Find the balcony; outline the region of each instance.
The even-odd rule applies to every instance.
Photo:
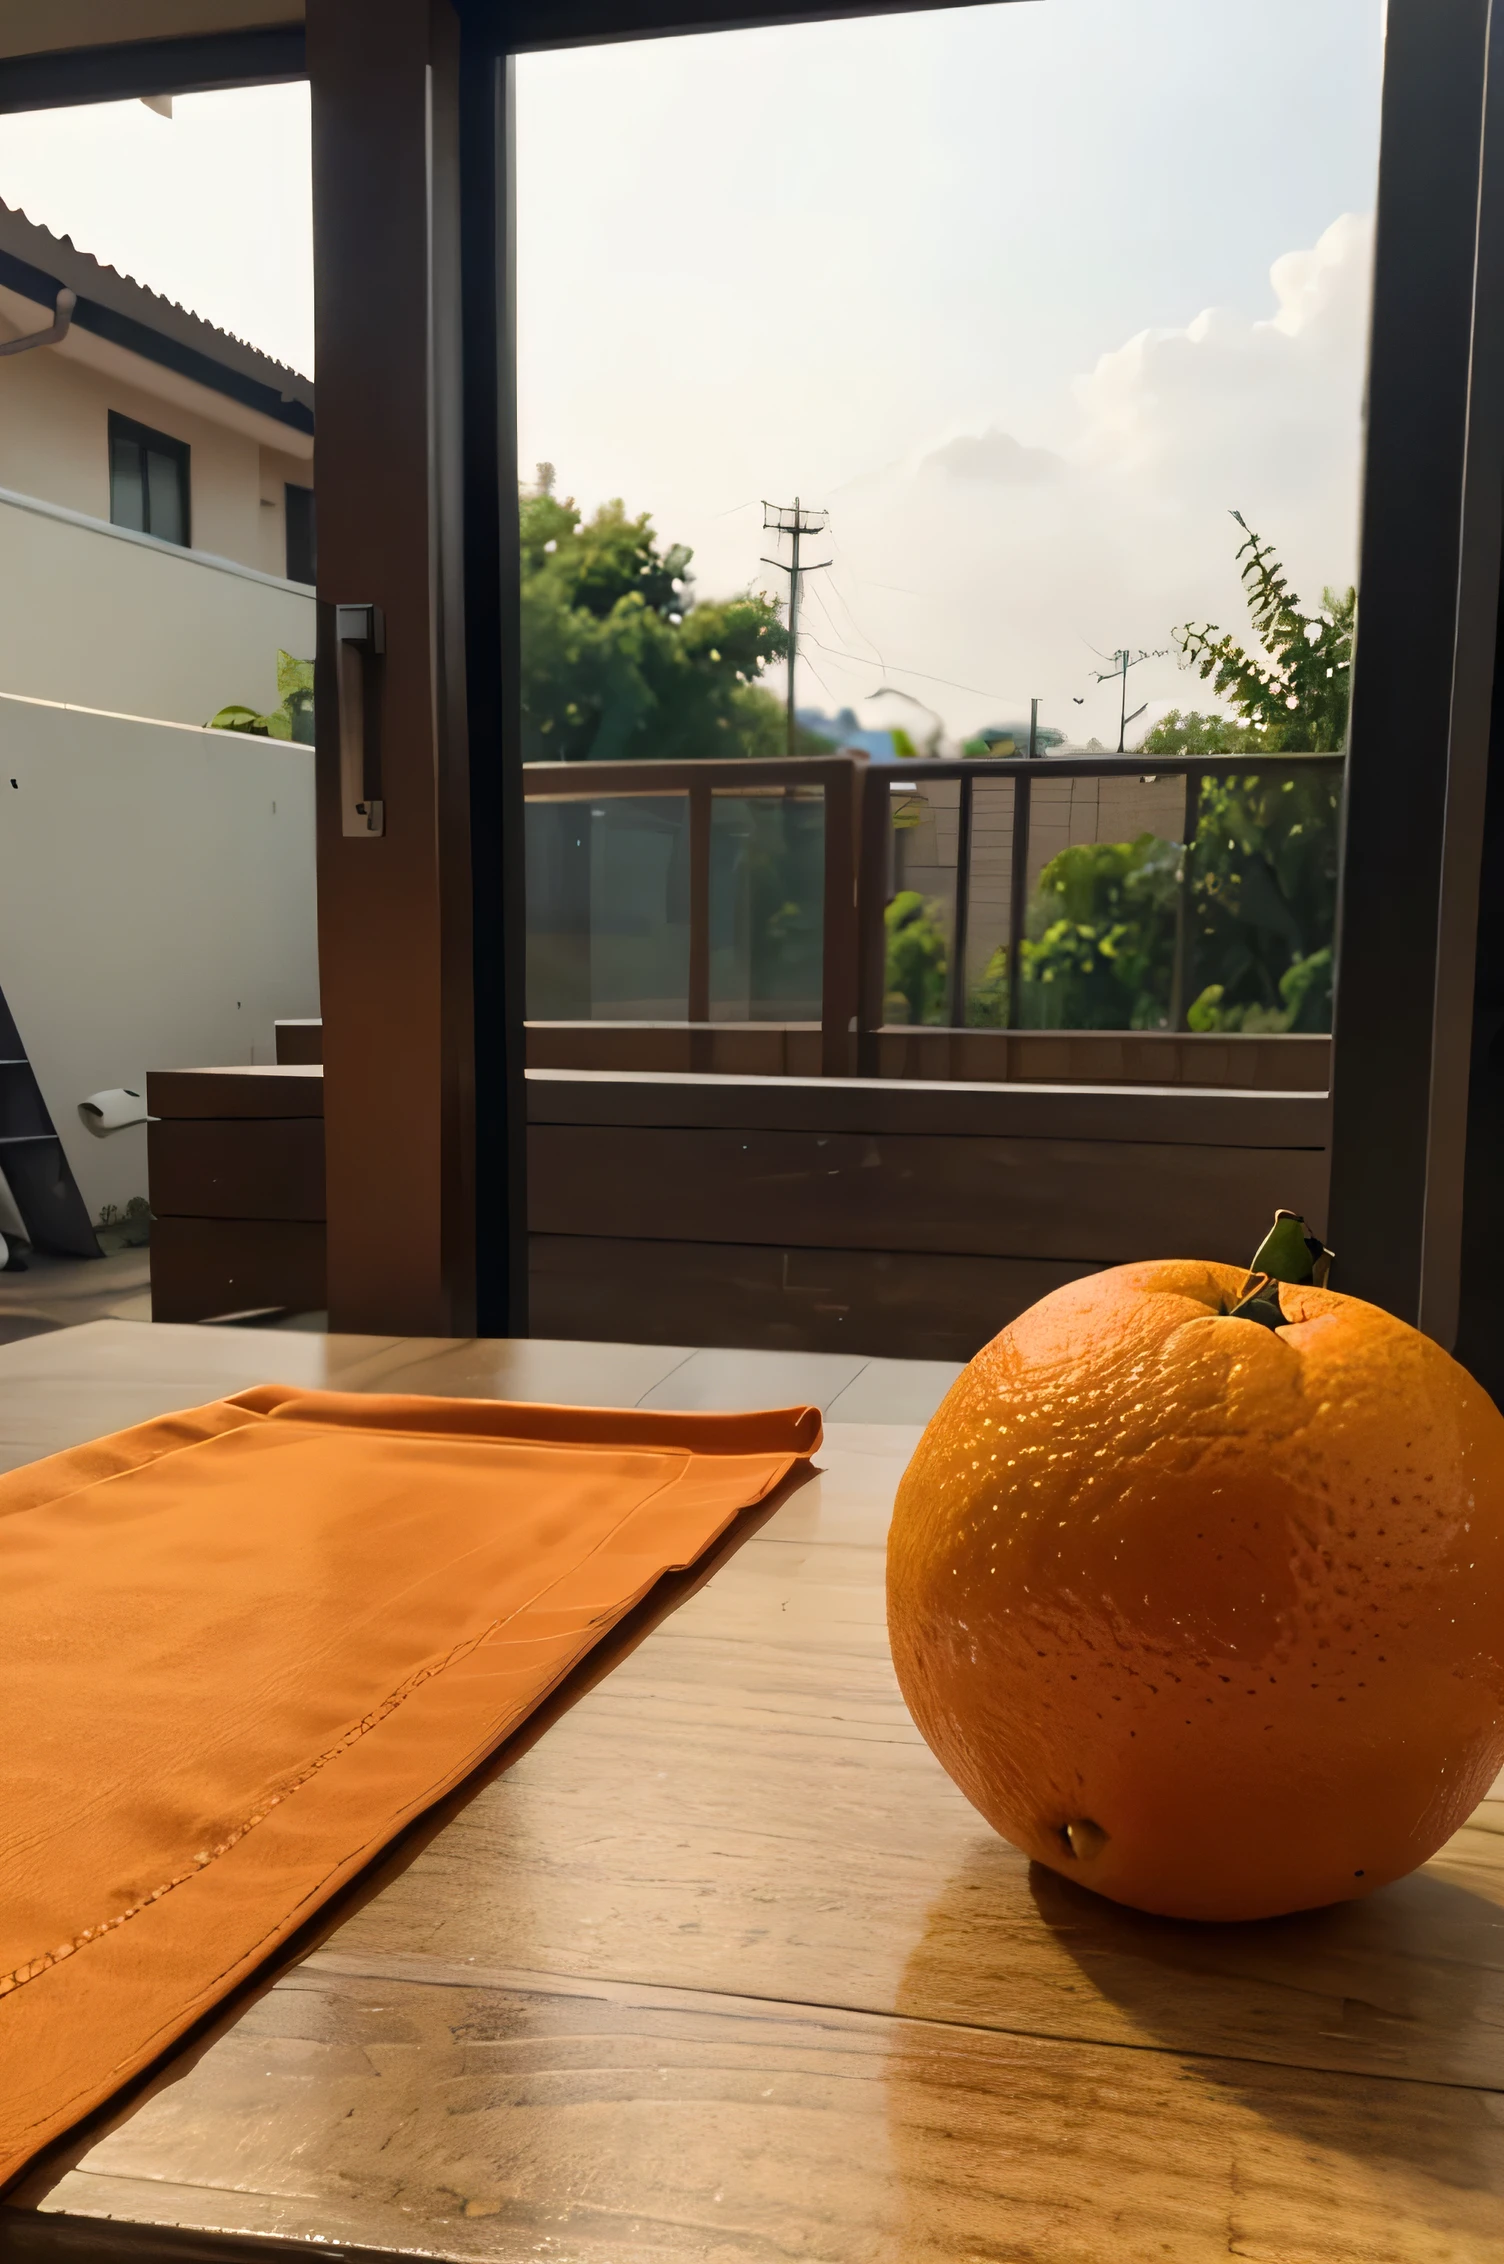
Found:
[[[1309,1092],[1326,1090],[1340,756],[1175,757],[1013,761],[930,761],[894,768],[840,756],[802,761],[528,765],[528,1066],[539,1068],[1006,1083],[1139,1084]]]
[[[550,1335],[691,1341],[711,1328],[735,1344],[962,1358],[1048,1288],[1148,1247],[1237,1252],[1272,1206],[1325,1214],[1329,1044],[1322,1001],[1288,975],[1329,953],[1340,757],[1163,759],[927,762],[892,769],[843,756],[804,762],[529,766],[529,1213],[533,1327]],[[1101,871],[1129,917],[1104,920],[1064,896]]]
[[[1124,760],[928,763],[899,771],[845,756],[802,761],[529,766],[528,1225],[532,1328],[551,1336],[962,1359],[1042,1293],[1147,1248],[1237,1255],[1281,1205],[1325,1215],[1330,1041],[1320,1023],[1333,886],[1339,758]],[[279,1030],[285,1093],[273,1072],[163,1075],[151,1082],[157,1316],[177,1320],[324,1300],[321,1084],[300,1069],[321,1052],[314,1026]],[[1104,920],[1080,889],[1084,881],[1120,915]]]

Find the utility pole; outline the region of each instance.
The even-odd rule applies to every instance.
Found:
[[[1034,697],[1031,701],[1031,711],[1027,754],[1030,761],[1037,759],[1038,713],[1040,700]]]
[[[1104,672],[1091,672],[1098,683],[1121,678],[1120,732],[1118,754],[1125,753],[1126,727],[1146,711],[1148,703],[1144,703],[1130,715],[1127,710],[1128,678],[1130,669],[1151,658],[1166,657],[1171,648],[1161,648],[1151,651],[1141,648],[1136,653],[1126,648],[1120,648],[1111,655],[1112,666]]]
[[[764,530],[772,529],[791,538],[792,556],[788,564],[779,559],[765,557],[761,561],[789,574],[786,751],[792,758],[796,743],[796,700],[795,677],[801,573],[822,570],[832,563],[829,559],[809,566],[801,565],[800,546],[802,536],[824,531],[830,515],[825,511],[804,511],[797,495],[792,507],[774,506],[764,501]]]

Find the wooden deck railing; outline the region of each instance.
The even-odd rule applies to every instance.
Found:
[[[983,782],[1003,780],[1010,789],[1011,858],[1007,938],[1008,1032],[1021,1032],[1022,945],[1028,908],[1035,786],[1079,779],[1184,780],[1180,841],[1194,841],[1202,779],[1341,772],[1341,755],[1099,756],[1028,760],[922,760],[899,767],[869,764],[865,756],[849,752],[807,759],[537,764],[524,766],[525,795],[530,802],[683,795],[688,803],[688,957],[687,1012],[692,1067],[710,1067],[693,1055],[693,1032],[711,1030],[711,815],[715,797],[820,789],[824,803],[822,982],[819,1057],[823,1076],[879,1075],[887,986],[885,911],[891,895],[893,797],[954,781],[957,788],[953,912],[949,942],[947,1018],[941,1029],[966,1030],[969,1010],[968,943],[973,914],[976,794]],[[1168,1020],[1171,1034],[1185,1030],[1191,876],[1187,858],[1177,912]]]

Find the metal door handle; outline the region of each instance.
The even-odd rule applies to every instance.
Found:
[[[338,604],[335,609],[339,747],[343,835],[367,837],[384,834],[380,739],[379,662],[384,652],[384,618],[380,608],[372,604]]]

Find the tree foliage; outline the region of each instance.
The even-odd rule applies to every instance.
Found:
[[[227,705],[210,718],[207,727],[313,745],[314,735],[314,661],[298,659],[280,649],[277,656],[278,706],[264,715],[245,705]]]
[[[1139,753],[1188,754],[1217,754],[1268,750],[1268,737],[1253,725],[1240,723],[1215,712],[1203,714],[1193,709],[1183,713],[1180,709],[1172,709],[1150,730],[1135,751]]]
[[[1184,932],[1184,1019],[1191,1031],[1257,1033],[1330,1030],[1340,781],[1336,773],[1263,767],[1282,752],[1338,752],[1346,737],[1356,596],[1325,591],[1321,613],[1303,610],[1271,548],[1234,513],[1247,538],[1238,551],[1259,651],[1250,652],[1210,624],[1175,632],[1183,654],[1236,714],[1173,709],[1143,739],[1141,755],[1242,755],[1263,759],[1244,774],[1202,778],[1192,844],[1145,833],[1133,841],[1072,844],[1046,864],[1024,916],[1017,1008],[1024,1027],[1139,1030],[1167,1028],[1172,1020],[1176,933]],[[910,1020],[944,1018],[947,944],[939,907],[907,894],[890,906],[889,990],[909,1001]],[[1008,951],[996,950],[967,999],[971,1025],[1005,1027],[1011,1006]]]
[[[1251,652],[1213,624],[1185,624],[1173,633],[1185,660],[1259,735],[1258,743],[1270,751],[1337,752],[1344,747],[1349,709],[1356,592],[1351,586],[1342,596],[1327,586],[1320,609],[1309,613],[1295,595],[1272,545],[1263,541],[1236,510],[1232,515],[1246,536],[1237,553],[1257,649]]]
[[[758,681],[764,668],[787,654],[787,635],[770,600],[750,592],[717,602],[695,600],[690,550],[680,543],[663,547],[647,513],[630,516],[620,499],[605,503],[588,519],[555,490],[552,467],[540,466],[538,484],[521,497],[521,621],[523,752],[528,761],[665,759],[780,755],[786,751],[784,708]],[[799,751],[824,751],[826,743],[800,730]]]
[[[901,1001],[906,1021],[911,1025],[931,1024],[944,1021],[948,991],[948,948],[941,906],[913,890],[900,890],[885,909],[887,1020],[897,1019],[895,1009]]]

